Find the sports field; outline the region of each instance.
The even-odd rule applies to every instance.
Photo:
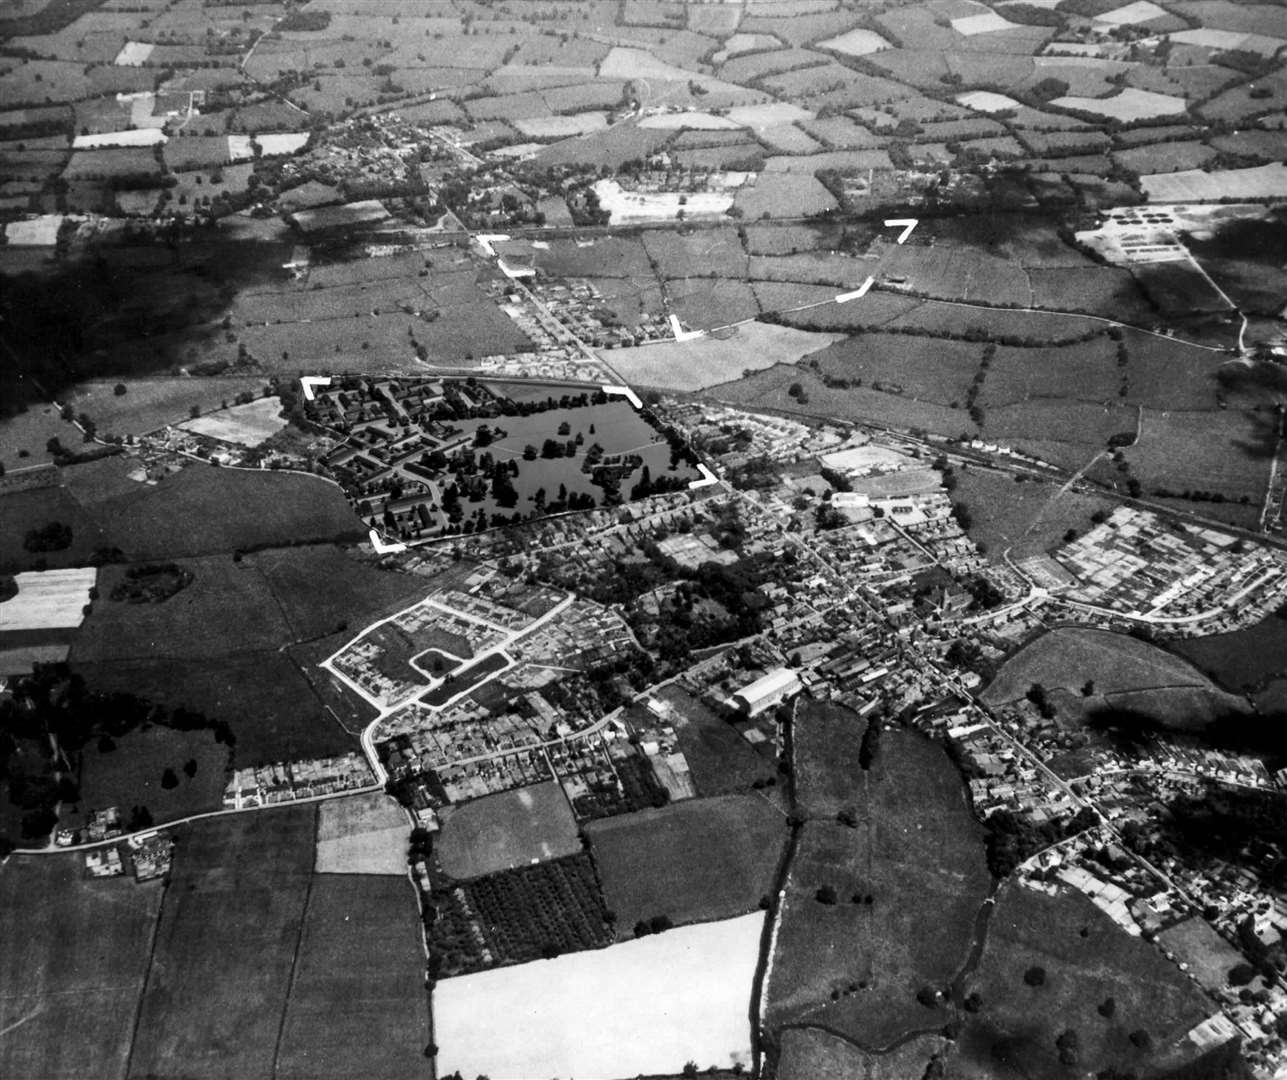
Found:
[[[160,881],[137,885],[130,879],[86,880],[82,856],[71,854],[56,856],[11,856],[0,869],[0,1040],[0,1075],[13,1079],[76,1080],[90,1076],[107,1080],[124,1080],[135,1014],[148,968],[150,948],[164,889]]]
[[[257,446],[286,426],[287,422],[281,415],[281,402],[275,398],[263,398],[257,401],[225,409],[196,418],[179,425],[183,429],[226,442],[248,447]]]
[[[618,938],[631,938],[637,923],[664,915],[676,924],[729,917],[751,911],[772,889],[779,860],[788,835],[786,816],[758,793],[685,800],[668,806],[590,822],[586,828],[608,909],[615,913]]]
[[[442,869],[453,878],[464,880],[503,870],[573,854],[581,850],[575,818],[559,783],[548,782],[486,796],[453,809],[444,819],[440,834],[435,843],[435,851]]]

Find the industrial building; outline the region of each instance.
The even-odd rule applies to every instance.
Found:
[[[736,692],[729,700],[731,706],[744,712],[747,716],[754,717],[786,700],[802,689],[801,681],[795,672],[787,668],[778,668],[770,672]]]

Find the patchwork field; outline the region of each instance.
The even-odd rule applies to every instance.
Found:
[[[106,1080],[125,1080],[135,1016],[148,972],[151,944],[165,887],[158,881],[137,886],[131,879],[85,880],[82,856],[70,854],[56,857],[12,855],[0,869],[0,1017],[0,1072],[9,1077],[38,1077],[42,1080],[77,1080],[91,1073]]]
[[[596,1076],[672,1075],[687,1062],[723,1067],[750,1064],[750,1001],[764,916],[757,913],[726,921],[676,929],[599,950],[439,981],[433,995],[439,1071],[500,1077],[528,1077],[548,1074]]]
[[[729,917],[751,911],[771,890],[788,832],[784,813],[756,793],[685,800],[660,809],[649,809],[589,823],[585,828],[609,910],[615,913],[618,940],[634,937],[636,924],[664,915],[677,925]]]
[[[560,785],[555,780],[545,783],[487,796],[454,808],[444,816],[441,831],[435,842],[435,854],[444,872],[455,879],[470,879],[499,871],[576,853],[581,850],[575,818]]]
[[[405,811],[392,799],[380,791],[324,801],[318,808],[316,847],[314,868],[317,873],[377,875],[406,877],[409,827]]]

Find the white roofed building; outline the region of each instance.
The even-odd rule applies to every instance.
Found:
[[[730,705],[753,717],[779,704],[801,690],[802,684],[797,674],[788,668],[779,668],[770,672],[734,693],[730,699]]]

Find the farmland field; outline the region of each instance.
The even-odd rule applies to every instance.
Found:
[[[188,824],[177,835],[177,848],[159,924],[131,1058],[130,1074],[139,1078],[167,1072],[173,1062],[182,1061],[186,1078],[271,1075],[311,882],[315,808],[303,805]]]
[[[1056,1038],[1066,1029],[1078,1032],[1080,1066],[1091,1072],[1110,1066],[1142,1070],[1165,1062],[1173,1066],[1198,1058],[1199,1050],[1183,1036],[1215,1008],[1197,988],[1151,944],[1127,936],[1083,894],[1067,888],[1052,896],[1011,883],[1001,889],[979,966],[968,982],[966,991],[977,991],[986,1005],[966,1024],[959,1041],[963,1076],[971,1079],[995,1076],[998,1057],[1003,1064],[1023,1062],[1026,1069],[1040,1069],[1039,1075],[1061,1075]],[[1158,1052],[1138,1049],[1127,1039],[1130,1031],[1147,1030]],[[1043,986],[1025,985],[1024,972],[1035,965],[1047,973]],[[1117,1005],[1111,1021],[1096,1013],[1098,1005],[1111,996]]]
[[[105,526],[111,542],[136,559],[186,557],[255,547],[365,537],[365,532],[337,487],[318,478],[283,473],[234,471],[195,464],[159,482],[155,487],[144,487],[95,505],[94,513]]]
[[[11,856],[0,869],[0,1018],[0,1073],[8,1077],[38,1077],[42,1080],[73,1080],[90,1075],[110,1080],[125,1080],[136,1010],[148,970],[149,954],[165,887],[158,881],[139,885],[128,879],[85,880],[81,855],[69,854],[53,857]]]
[[[664,915],[677,925],[725,918],[751,911],[772,889],[781,853],[789,832],[782,812],[755,793],[686,800],[658,809],[649,809],[588,823],[586,830],[609,910],[615,914],[618,940],[632,937],[637,923]]]
[[[309,889],[272,1075],[283,1080],[346,1080],[362,1074],[394,1080],[418,1080],[427,1074],[423,1049],[429,1041],[429,999],[424,987],[424,957],[413,890],[406,878],[322,875],[314,878]]]
[[[575,820],[559,783],[551,781],[545,783],[490,795],[471,801],[444,814],[441,831],[435,842],[435,853],[444,872],[455,879],[468,879],[578,852],[581,848]]]
[[[87,565],[95,550],[107,541],[98,522],[64,486],[46,488],[9,492],[0,497],[0,572],[16,572],[46,568],[60,569]],[[26,536],[30,531],[44,529],[55,522],[70,527],[70,544],[56,550],[30,551]]]
[[[803,701],[796,705],[791,728],[795,795],[798,806],[812,818],[833,818],[842,809],[853,809],[863,796],[866,784],[865,771],[858,760],[868,723],[850,709],[821,702]]]
[[[318,808],[315,868],[316,873],[405,876],[407,868],[407,844],[409,829],[406,813],[393,799],[381,791],[324,801]]]
[[[791,364],[839,339],[836,335],[812,333],[751,321],[738,327],[735,334],[726,338],[705,337],[686,342],[666,342],[609,351],[603,358],[631,384],[679,390],[703,389],[741,377],[744,371],[781,364]]]
[[[1257,688],[1270,678],[1287,670],[1287,618],[1280,609],[1249,628],[1229,633],[1178,640],[1171,647],[1229,689],[1242,692]]]
[[[1255,506],[1262,500],[1268,482],[1274,435],[1272,420],[1258,411],[1230,409],[1222,411],[1161,413],[1145,411],[1139,442],[1124,451],[1131,468],[1148,490],[1163,487],[1176,495],[1191,490],[1220,494],[1225,500],[1236,503],[1244,497]],[[1219,514],[1221,507],[1209,503],[1210,513]]]
[[[763,917],[757,913],[726,921],[676,929],[600,950],[440,981],[433,994],[439,1071],[458,1070],[467,1076],[530,1077],[549,1074],[585,1076],[672,1075],[689,1060],[704,1067],[750,1063],[750,1003]]]
[[[232,407],[213,414],[201,416],[179,425],[182,429],[222,441],[249,447],[257,446],[284,428],[288,422],[281,416],[281,404],[278,400],[265,398],[258,401]]]

